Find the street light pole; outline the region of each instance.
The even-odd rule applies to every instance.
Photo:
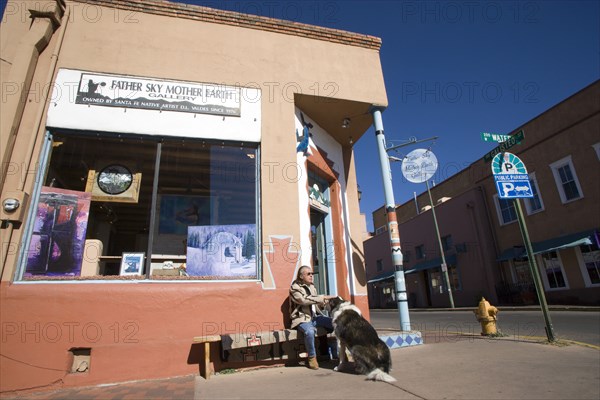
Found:
[[[441,267],[445,283],[448,293],[451,308],[455,308],[449,277],[447,265],[445,258],[444,251],[441,239],[439,228],[437,221],[435,210],[435,206],[433,202],[428,179],[426,182],[428,194],[429,196],[434,223],[439,247],[442,261]]]
[[[402,331],[410,331],[411,329],[408,307],[408,302],[404,272],[403,267],[403,258],[401,250],[399,233],[392,184],[391,169],[385,145],[385,140],[381,112],[382,108],[374,108],[372,112],[377,142],[383,181],[385,200],[385,205],[392,258],[395,270],[395,283],[396,297],[399,314],[400,326]]]

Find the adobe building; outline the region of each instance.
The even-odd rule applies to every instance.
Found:
[[[388,105],[379,54],[380,38],[291,22],[162,1],[56,0],[33,2],[8,1],[0,29],[2,104],[1,117],[1,258],[0,309],[2,328],[0,371],[3,392],[58,385],[76,386],[198,373],[202,349],[192,344],[192,337],[284,329],[288,291],[300,265],[313,265],[320,293],[341,295],[356,304],[369,318],[353,147],[372,123],[371,109]],[[211,347],[216,370],[221,360],[218,346]]]
[[[506,151],[518,156],[525,165],[532,187],[534,198],[519,199],[548,304],[559,305],[600,305],[600,214],[597,207],[600,202],[600,136],[600,81],[596,81],[515,130],[513,134],[523,131],[525,139]],[[455,306],[475,306],[482,295],[494,305],[530,305],[538,301],[513,200],[500,200],[492,172],[491,163],[482,155],[481,159],[431,189]],[[450,299],[441,269],[442,257],[435,231],[429,196],[426,191],[413,200],[396,207],[403,253],[409,307],[450,307]],[[386,246],[389,239],[386,231],[384,209],[380,208],[372,214],[377,234],[364,242],[370,305],[374,308],[395,306],[393,268],[390,254]]]

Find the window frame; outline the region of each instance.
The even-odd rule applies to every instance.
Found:
[[[426,257],[426,253],[425,246],[424,244],[420,244],[422,245],[415,246],[415,259],[418,260],[425,259]]]
[[[575,250],[576,256],[577,261],[581,271],[582,276],[584,280],[585,288],[600,287],[600,282],[596,283],[592,283],[589,274],[581,249],[582,246],[585,246],[591,247],[593,245],[581,245],[581,246],[577,246]],[[600,262],[596,268],[600,269]],[[600,250],[591,250],[594,251],[600,251]]]
[[[517,215],[516,209],[512,200],[510,199],[502,199],[497,195],[499,194],[495,194],[494,197],[494,202],[496,210],[497,216],[500,226],[504,226],[516,222],[518,218]],[[514,219],[511,220],[507,222],[504,219],[500,202],[504,201],[508,203],[510,208],[512,208],[514,212]]]
[[[451,234],[441,237],[442,247],[443,251],[445,252],[450,251],[452,250],[454,245]]]
[[[567,275],[566,274],[563,262],[559,251],[555,249],[555,251],[543,253],[537,255],[539,264],[538,268],[546,291],[554,291],[569,290],[570,288]],[[546,263],[545,260],[544,255],[552,252],[556,253],[556,259],[558,263],[562,277],[564,281],[564,287],[550,287],[550,283],[548,279]]]
[[[599,162],[600,160],[600,142],[598,142],[592,145],[592,146],[595,152]]]
[[[535,172],[529,173],[529,178],[532,189],[534,193],[534,198],[525,198],[524,201],[526,210],[528,215],[536,214],[545,210],[544,203],[541,194]],[[540,208],[536,209],[532,209],[532,203],[537,199],[540,204]]]
[[[584,198],[584,194],[581,187],[572,159],[571,154],[565,157],[550,164],[549,165],[553,175],[555,182],[562,204],[570,203]],[[579,196],[571,199],[567,199],[567,195],[564,186],[565,184],[561,179],[559,170],[568,166],[573,180],[566,183],[573,182],[578,192]]]

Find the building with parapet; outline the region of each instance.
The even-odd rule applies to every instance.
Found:
[[[380,38],[270,18],[162,1],[116,0],[52,0],[28,2],[10,0],[0,26],[2,103],[1,116],[1,250],[0,313],[2,332],[0,367],[3,392],[39,387],[87,385],[197,373],[203,349],[191,343],[193,336],[227,334],[237,335],[285,328],[288,289],[301,265],[312,265],[320,293],[342,295],[369,316],[353,145],[372,124],[371,109],[388,105],[379,53]],[[215,369],[219,369],[224,356],[215,345],[210,350]],[[270,355],[279,362],[285,355]]]

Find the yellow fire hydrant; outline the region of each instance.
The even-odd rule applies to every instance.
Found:
[[[497,333],[496,322],[497,319],[496,316],[499,310],[495,307],[489,304],[489,302],[482,297],[477,309],[473,311],[475,313],[477,320],[481,323],[482,331],[481,335],[492,335]]]

